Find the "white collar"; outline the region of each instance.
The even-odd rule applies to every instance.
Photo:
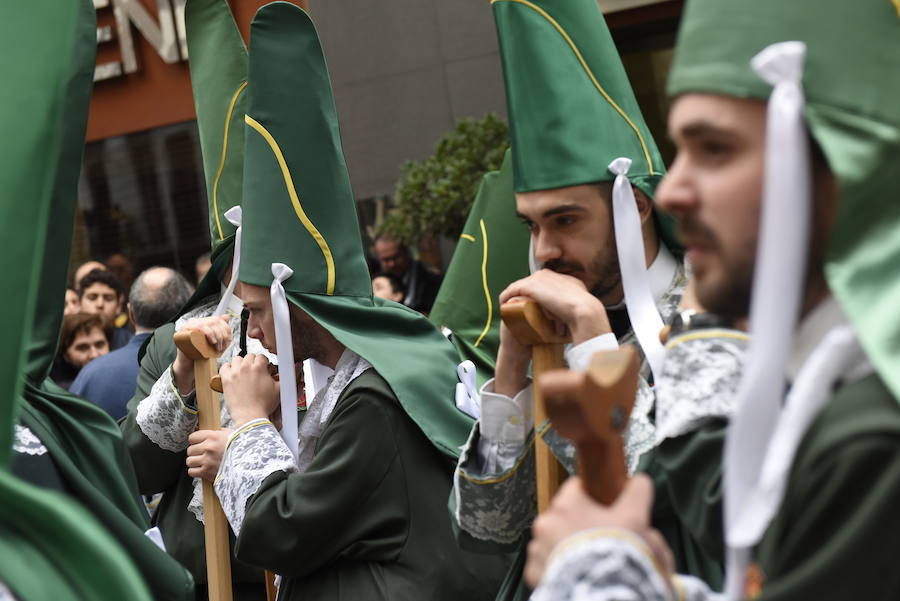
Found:
[[[660,238],[659,245],[659,249],[657,255],[647,270],[647,275],[652,295],[655,301],[659,303],[670,289],[678,269],[678,264],[676,260],[664,243]]]
[[[849,324],[848,320],[838,302],[833,296],[829,295],[826,299],[820,302],[801,322],[795,333],[791,351],[787,361],[786,374],[789,381],[793,382],[807,360],[829,331],[839,326]],[[852,381],[872,372],[872,367],[867,358],[863,357],[859,361],[853,364],[844,376]]]
[[[647,269],[647,274],[649,286],[654,300],[657,305],[663,300],[667,292],[671,289],[678,270],[678,262],[662,241],[660,240],[659,245],[659,249],[656,256],[651,264]],[[626,306],[624,299],[620,302],[606,307],[606,310],[615,310],[624,309]]]

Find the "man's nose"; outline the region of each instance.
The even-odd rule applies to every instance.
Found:
[[[697,200],[697,195],[690,178],[690,170],[685,160],[679,160],[677,157],[656,190],[655,201],[658,207],[662,210],[676,216],[692,211],[696,208]]]
[[[545,263],[551,260],[558,259],[561,255],[561,249],[558,243],[555,241],[554,237],[542,232],[533,235],[534,255],[538,263]]]

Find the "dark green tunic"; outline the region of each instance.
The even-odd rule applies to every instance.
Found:
[[[814,422],[799,447],[791,472],[783,503],[756,550],[756,562],[762,573],[762,600],[771,601],[807,599],[819,601],[857,599],[871,601],[900,599],[900,572],[897,568],[900,544],[900,407],[878,376],[871,375],[839,389]]]
[[[677,572],[697,576],[706,582],[715,590],[721,590],[724,573],[724,538],[722,516],[722,456],[727,420],[714,419],[696,430],[675,438],[665,440],[642,457],[639,469],[654,480],[655,496],[652,517],[652,525],[660,531],[673,552]]]
[[[304,474],[273,473],[247,502],[246,514],[236,546],[237,555],[242,561],[269,568],[285,577],[279,599],[328,601],[333,600],[492,600],[506,566],[501,558],[470,554],[459,549],[452,533],[446,506],[454,464],[434,447],[403,409],[388,385],[372,368],[355,379],[341,395],[319,441],[315,458]]]
[[[122,425],[125,443],[135,468],[139,489],[142,494],[165,493],[151,521],[160,528],[167,551],[192,573],[197,586],[197,599],[205,599],[207,578],[203,526],[187,508],[193,493],[193,480],[187,473],[186,452],[175,453],[162,449],[145,436],[136,422],[137,405],[148,396],[154,384],[175,359],[176,351],[173,339],[175,325],[171,323],[160,327],[148,341],[141,363],[135,395],[128,404],[128,413]],[[232,575],[234,596],[237,601],[265,600],[262,570],[232,559]]]

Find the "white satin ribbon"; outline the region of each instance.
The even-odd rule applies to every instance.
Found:
[[[234,206],[224,213],[225,218],[231,223],[237,227],[235,235],[233,250],[233,257],[230,281],[221,298],[213,314],[215,316],[223,315],[226,311],[233,294],[238,278],[240,259],[241,238],[242,226],[242,210],[240,206]]]
[[[750,345],[743,376],[737,393],[736,412],[727,434],[724,453],[724,515],[728,551],[725,593],[730,600],[743,598],[744,579],[752,548],[771,518],[771,507],[767,504],[760,505],[756,493],[768,447],[781,417],[785,383],[785,367],[798,321],[804,291],[811,210],[811,192],[808,136],[803,117],[805,101],[802,86],[805,45],[800,42],[785,42],[770,45],[751,60],[753,68],[763,79],[774,86],[768,105],[765,157],[765,175],[750,313]]]
[[[865,361],[865,355],[852,328],[846,324],[830,331],[819,344],[800,370],[793,384],[766,452],[759,480],[748,496],[747,504],[755,510],[744,515],[744,519],[736,523],[731,535],[732,542],[748,548],[758,543],[775,514],[781,503],[789,474],[797,448],[810,425],[829,399],[834,385],[854,368]]]
[[[275,331],[275,341],[277,352],[282,424],[281,435],[296,461],[298,450],[297,389],[295,372],[289,309],[284,288],[282,283],[293,275],[292,269],[282,263],[273,263],[271,267],[274,278],[270,289]]]
[[[650,288],[640,217],[631,183],[626,176],[632,162],[629,158],[620,157],[611,162],[608,167],[609,171],[616,175],[612,195],[613,214],[617,251],[626,307],[633,330],[656,380],[661,376],[664,350],[658,335],[664,326]]]
[[[458,365],[457,370],[457,374],[460,381],[456,384],[455,395],[455,403],[458,409],[476,420],[480,417],[480,396],[478,393],[476,382],[476,371],[475,364],[470,360],[465,360]]]

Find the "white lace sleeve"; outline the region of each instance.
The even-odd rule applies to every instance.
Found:
[[[695,430],[711,419],[718,418],[728,418],[733,414],[735,395],[740,379],[749,338],[748,334],[735,330],[711,329],[684,332],[667,343],[662,375],[655,387],[656,399],[656,438],[657,444],[668,438],[674,438]]]
[[[643,540],[627,530],[609,529],[595,529],[581,532],[562,541],[552,553],[542,581],[531,597],[532,601],[670,601],[673,590],[677,599],[688,601],[721,601],[720,595],[714,594],[701,582],[695,579],[675,577],[670,586]]]
[[[481,398],[481,414],[479,419],[480,435],[477,444],[480,465],[485,473],[499,473],[510,469],[523,453],[527,438],[533,426],[533,415],[532,387],[530,384],[513,398],[494,392],[494,378],[485,383],[480,392]]]
[[[197,410],[189,405],[189,397],[183,397],[178,393],[170,365],[153,386],[149,395],[138,404],[136,422],[145,436],[164,450],[178,452],[184,451],[188,446],[188,437],[196,429],[198,421]]]
[[[235,534],[239,534],[245,515],[247,501],[256,493],[264,480],[273,473],[279,471],[293,473],[298,471],[291,452],[272,423],[264,418],[248,422],[232,433],[228,440],[215,483],[215,489],[227,518]]]

